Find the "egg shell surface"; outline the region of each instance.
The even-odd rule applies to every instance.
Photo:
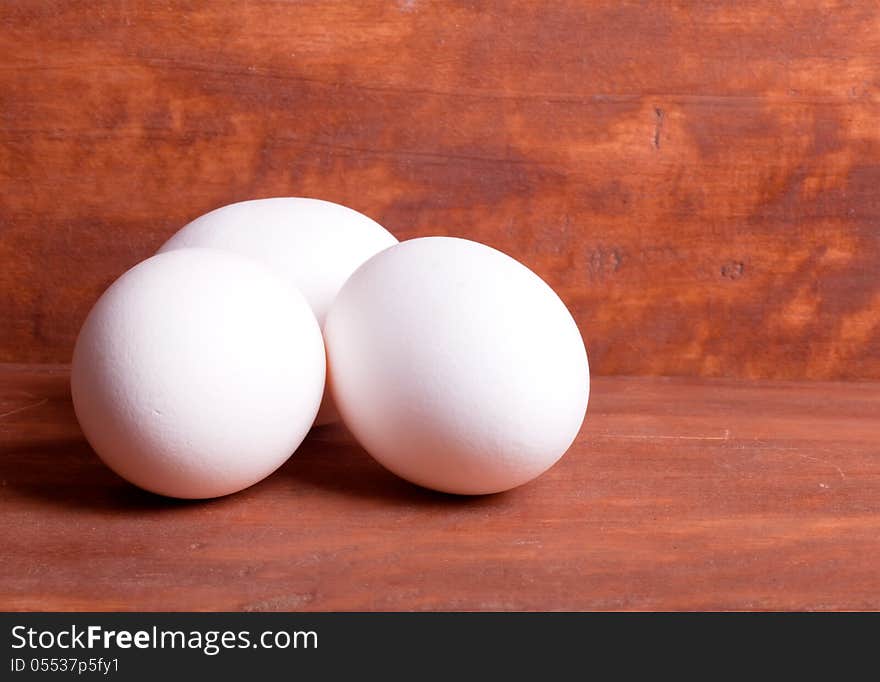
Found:
[[[344,421],[363,447],[389,470],[414,483],[445,492],[464,494],[495,493],[527,483],[553,465],[571,445],[583,422],[589,397],[588,357],[578,327],[563,303],[548,285],[525,266],[497,250],[469,240],[446,237],[428,237],[403,242],[376,255],[359,268],[340,291],[330,311],[324,329],[329,368],[328,382]]]
[[[303,440],[314,419],[324,390],[325,358],[320,328],[306,300],[285,278],[249,258],[211,249],[182,249],[150,257],[121,276],[97,301],[80,331],[73,357],[71,387],[76,415],[91,446],[111,469],[137,486],[164,495],[183,498],[209,498],[236,492],[261,480],[283,464]]]
[[[187,247],[203,247],[223,249],[260,260],[284,275],[305,295],[319,323],[323,325],[329,307],[341,287],[354,270],[369,258],[384,249],[397,243],[397,239],[377,222],[350,208],[334,203],[317,199],[296,197],[279,197],[238,202],[216,209],[190,222],[169,239],[160,249],[160,253]],[[338,419],[337,413],[328,397],[322,405],[316,421],[318,425],[330,423]]]

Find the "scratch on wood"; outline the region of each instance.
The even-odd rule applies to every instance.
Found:
[[[20,413],[27,410],[34,409],[43,405],[48,402],[48,398],[44,398],[38,402],[20,407],[1,414],[0,415],[0,419],[16,414]]]
[[[845,473],[843,471],[839,466],[833,463],[823,459],[800,453],[798,453],[798,457],[807,460],[812,461],[829,466],[833,467],[838,473],[841,479],[845,481],[846,479]]]
[[[591,276],[601,278],[615,274],[620,270],[623,259],[623,255],[620,249],[615,247],[609,249],[604,247],[599,247],[592,251],[589,257],[588,266]]]
[[[731,261],[722,265],[720,272],[723,277],[733,280],[739,279],[744,274],[744,263],[740,261]]]
[[[698,436],[676,435],[648,435],[626,434],[618,434],[610,433],[598,434],[604,437],[626,439],[651,440],[659,439],[680,440],[713,441],[726,441],[730,440],[730,430],[725,428],[723,436]]]
[[[242,610],[248,612],[287,611],[299,609],[315,599],[315,593],[309,593],[285,595],[256,602],[245,605]]]
[[[653,139],[653,146],[656,151],[660,149],[661,134],[665,113],[663,109],[658,107],[654,107],[655,123]]]

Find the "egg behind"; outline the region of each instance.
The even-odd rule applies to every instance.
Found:
[[[313,422],[323,393],[325,374],[324,348],[319,326],[305,298],[280,275],[244,256],[207,249],[183,249],[153,256],[122,275],[97,301],[78,336],[73,358],[71,388],[76,415],[90,444],[109,467],[134,484],[162,495],[184,498],[207,498],[230,494],[254,484],[279,467],[300,444]]]
[[[187,247],[203,247],[220,249],[257,259],[289,279],[305,296],[322,327],[330,306],[339,290],[354,270],[370,257],[397,242],[393,235],[367,216],[345,206],[317,199],[294,197],[279,197],[239,202],[216,209],[192,221],[170,238],[160,249],[160,253]],[[337,421],[336,411],[328,397],[322,405],[316,421],[318,425]]]

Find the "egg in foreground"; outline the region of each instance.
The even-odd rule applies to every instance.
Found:
[[[160,249],[160,253],[186,247],[202,247],[222,249],[257,259],[273,268],[290,280],[306,297],[319,323],[323,325],[328,310],[337,293],[352,272],[366,260],[380,251],[397,243],[393,235],[375,221],[352,209],[329,201],[296,197],[280,197],[239,202],[216,209],[190,222],[169,239]],[[316,421],[319,425],[337,421],[336,411],[329,399],[323,403]]]
[[[149,491],[178,498],[209,498],[233,493],[260,481],[287,460],[310,429],[321,401],[325,377],[324,349],[319,326],[307,301],[289,282],[263,265],[242,256],[208,249],[182,249],[150,257],[121,276],[97,301],[78,336],[73,358],[71,384],[75,412],[87,439],[104,462],[123,478]]]
[[[575,321],[555,292],[528,268],[501,252],[473,241],[446,237],[429,237],[402,242],[374,256],[357,270],[339,292],[323,327],[329,367],[328,381],[341,416],[360,444],[385,467],[411,482],[440,491],[462,494],[483,494],[504,491],[532,480],[553,465],[574,441],[585,415],[590,391],[587,353]]]

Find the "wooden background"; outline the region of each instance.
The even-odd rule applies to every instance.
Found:
[[[396,2],[122,2],[5,0],[0,15],[0,362],[68,362],[78,326],[103,288],[189,220],[214,207],[242,199],[278,195],[316,196],[350,205],[378,219],[400,238],[451,233],[487,242],[526,262],[556,288],[579,320],[596,374],[672,374],[745,378],[880,379],[880,6],[873,0],[635,2],[631,1]]]

